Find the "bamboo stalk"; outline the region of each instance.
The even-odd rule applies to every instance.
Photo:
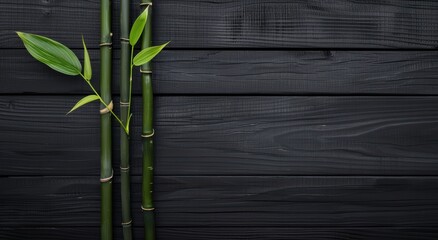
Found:
[[[142,192],[142,208],[144,216],[145,234],[145,240],[155,240],[155,222],[153,198],[152,191],[153,193],[153,137],[154,133],[153,124],[153,97],[151,77],[151,65],[149,62],[141,66],[142,79],[143,111],[143,120],[142,127],[143,147]],[[152,0],[142,0],[140,5],[148,8],[148,19],[144,29],[141,47],[143,49],[151,46],[151,31],[152,23],[151,25],[152,9]]]
[[[101,240],[112,240],[112,179],[113,175],[111,149],[111,113],[104,110],[107,110],[105,105],[110,105],[111,101],[111,35],[111,4],[110,0],[101,0],[101,20],[100,55],[101,61],[100,70],[101,74],[100,79],[100,87],[101,97],[106,104],[101,104],[101,184]]]
[[[121,46],[121,63],[120,70],[121,68],[120,89],[120,104],[121,120],[126,127],[129,116],[130,97],[130,75],[131,67],[130,63],[131,57],[131,48],[129,42],[130,18],[130,0],[121,0],[120,15]],[[129,134],[123,129],[121,129],[120,134],[121,162],[120,166],[121,178],[121,200],[122,216],[123,238],[125,240],[132,240],[132,223],[130,201],[130,161]]]

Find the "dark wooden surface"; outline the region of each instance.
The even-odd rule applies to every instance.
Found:
[[[173,41],[154,63],[156,173],[157,231],[159,240],[251,239],[284,240],[434,240],[438,239],[438,3],[432,0],[329,0],[325,1],[309,0],[162,0],[154,2],[154,43]],[[64,114],[89,90],[82,80],[56,73],[29,57],[14,31],[26,31],[46,35],[67,44],[82,58],[81,33],[85,36],[93,62],[94,79],[98,79],[99,0],[77,1],[53,0],[0,0],[0,239],[15,240],[31,238],[37,240],[99,239],[99,119],[97,104],[91,104],[68,116]],[[138,81],[134,79],[134,112],[132,144],[133,208],[136,240],[143,237],[142,219],[139,211],[141,154],[140,133],[140,102]],[[118,167],[119,163],[118,128],[114,122],[114,208],[115,240],[121,239]],[[119,58],[118,9],[119,1],[114,0],[114,96],[118,93]],[[139,13],[138,3],[133,1],[132,10]]]
[[[383,228],[361,227],[313,227],[309,228],[291,227],[259,227],[255,228],[243,227],[183,227],[179,228],[173,227],[158,227],[156,231],[159,239],[198,240],[207,240],[205,239],[220,240],[226,239],[233,240],[295,240],[327,240],[328,238],[332,240],[368,240],[372,239],[387,240],[428,240],[433,239],[437,236],[438,232],[437,228],[423,227],[387,227]],[[0,237],[3,239],[26,239],[32,233],[32,240],[57,240],[98,239],[100,236],[98,227],[52,227],[48,228],[40,227],[2,227],[0,230]],[[142,227],[134,227],[135,239],[142,239],[144,236]],[[114,232],[115,234],[115,239],[122,239],[121,228],[116,228]]]
[[[271,94],[281,95],[354,94],[380,95],[384,94],[399,95],[438,95],[438,51],[267,51],[259,50],[255,51],[241,50],[234,51],[220,50],[215,51],[197,50],[167,50],[156,58],[154,66],[154,89],[157,94]],[[7,49],[0,49],[0,54],[4,60],[0,65],[1,79],[0,93],[15,94],[83,94],[91,92],[81,78],[62,75],[31,58],[25,50]],[[93,61],[95,86],[98,86],[99,72],[99,50],[91,50],[90,54]],[[118,84],[119,74],[119,50],[115,51],[113,90],[116,94],[119,90]],[[134,92],[140,94],[139,71],[134,71]],[[82,56],[82,50],[76,50],[77,55]]]
[[[334,97],[244,96],[178,97],[156,97],[156,174],[161,175],[435,175],[438,171],[438,139],[438,97]],[[98,104],[88,106],[70,115],[65,114],[80,96],[2,96],[0,100],[0,154],[6,167],[0,169],[0,175],[87,175],[97,173],[99,168],[99,115],[95,114]],[[140,99],[135,97],[134,106],[133,134],[132,140],[133,174],[140,174],[141,159],[140,116]],[[114,133],[116,167],[118,163],[118,134]]]
[[[157,217],[157,226],[164,227],[360,227],[435,227],[438,223],[438,209],[436,205],[438,198],[438,177],[344,177],[248,176],[160,176],[155,179],[155,202]],[[4,191],[0,197],[2,204],[0,208],[0,224],[4,227],[48,227],[53,226],[98,227],[100,223],[100,183],[97,175],[93,177],[80,176],[76,177],[17,177],[0,179],[0,186]],[[140,177],[132,177],[132,201],[139,203],[141,196]],[[142,214],[139,204],[133,204],[134,226],[142,226]],[[115,211],[114,224],[120,223],[120,211]],[[114,182],[114,195],[118,196],[120,185]],[[115,208],[120,205],[120,197],[114,197]]]
[[[263,0],[232,0],[228,1],[218,0],[165,0],[154,3],[155,14],[154,33],[156,43],[172,41],[169,47],[174,48],[333,48],[414,48],[435,49],[438,44],[438,2],[434,0],[408,0],[404,1],[394,0],[376,1],[330,0],[326,1],[290,0],[267,1]],[[79,1],[59,0],[61,1],[21,0],[11,1],[3,0],[0,3],[0,48],[14,48],[23,47],[13,31],[29,31],[50,36],[71,46],[82,48],[80,35],[84,34],[91,48],[98,48],[99,18],[99,0]],[[118,29],[118,11],[114,10],[114,29]],[[134,1],[133,10],[139,11],[138,4]],[[114,39],[119,39],[119,35],[115,31]],[[119,2],[115,1],[116,9]]]

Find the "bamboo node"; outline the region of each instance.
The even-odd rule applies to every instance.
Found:
[[[100,114],[102,115],[108,113],[113,110],[113,103],[112,101],[107,105],[108,106],[102,109],[100,109]]]
[[[123,106],[129,106],[130,105],[129,102],[124,102],[120,101],[120,105]]]
[[[99,45],[100,47],[105,46],[111,46],[112,44],[112,42],[107,42],[109,43],[100,43]]]
[[[148,134],[142,134],[141,137],[146,138],[148,138],[154,136],[155,132],[153,128],[152,130],[152,133]]]
[[[129,171],[130,167],[129,166],[125,168],[120,166],[120,170],[124,172],[125,172]]]
[[[140,69],[140,73],[145,74],[151,74],[152,72],[152,70],[144,70]]]
[[[105,178],[101,178],[100,181],[102,183],[108,182],[112,180],[114,172],[113,169],[111,175],[112,176]]]
[[[149,3],[140,3],[140,6],[152,6],[152,2],[147,2]]]
[[[125,42],[129,42],[131,41],[127,38],[120,38],[121,41]]]
[[[141,204],[141,209],[144,211],[152,211],[156,209],[152,207],[153,208],[144,208]]]
[[[126,222],[122,222],[121,224],[123,227],[131,225],[132,221],[132,218],[130,221]]]

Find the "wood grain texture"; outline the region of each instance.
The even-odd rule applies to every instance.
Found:
[[[171,48],[320,48],[417,48],[432,49],[437,47],[438,41],[438,2],[433,0],[409,0],[403,1],[395,0],[373,1],[335,0],[326,1],[288,0],[265,1],[261,0],[233,0],[229,1],[217,0],[164,0],[154,4],[155,19],[153,29],[156,43],[172,40]],[[23,47],[19,40],[15,35],[14,31],[27,31],[52,37],[72,47],[81,48],[80,34],[84,34],[91,48],[98,48],[98,33],[99,11],[99,0],[77,1],[62,0],[58,1],[31,1],[0,1],[0,48],[12,48]],[[114,39],[119,39],[118,29],[118,11],[114,10]],[[133,4],[134,14],[139,12],[138,4]],[[115,0],[114,9],[118,9],[119,2]],[[114,41],[115,46],[118,47],[118,41]]]
[[[174,228],[170,227],[157,227],[157,240],[204,240],[208,239],[215,240],[222,240],[224,239],[233,240],[295,240],[357,240],[435,240],[438,236],[438,231],[436,228],[382,227],[377,228],[367,227],[346,228],[332,227],[326,228],[320,227],[316,228],[278,227],[218,227],[214,228],[208,227],[199,228],[193,227]],[[0,238],[8,240],[20,240],[25,239],[32,235],[32,240],[75,240],[79,239],[84,240],[94,240],[99,238],[99,228],[95,227],[52,227],[4,228],[0,228]],[[134,230],[134,235],[136,239],[143,239],[143,229],[137,226]],[[114,239],[121,239],[121,228],[114,229]]]
[[[166,50],[154,60],[154,92],[158,94],[278,94],[289,95],[312,94],[412,94],[438,94],[438,51],[242,51]],[[91,92],[82,79],[63,75],[54,71],[33,59],[24,49],[0,49],[0,93],[15,94],[85,94]],[[113,63],[114,75],[114,92],[118,92],[120,51],[115,50]],[[99,50],[90,50],[94,71],[94,84],[98,86],[99,72]],[[139,71],[135,69],[134,82],[139,83]],[[134,93],[140,94],[140,84],[134,84]],[[81,50],[77,50],[78,55],[82,55]]]
[[[155,194],[157,210],[158,239],[199,240],[211,239],[336,240],[385,240],[438,239],[438,96],[402,96],[407,95],[436,95],[438,71],[438,2],[431,0],[385,0],[381,1],[331,0],[228,0],[165,0],[154,3],[154,40],[156,44],[171,40],[171,45],[155,60],[154,75],[156,99],[156,179]],[[97,104],[92,104],[69,116],[63,116],[80,96],[89,92],[83,81],[57,74],[29,57],[14,31],[25,31],[46,35],[67,44],[82,56],[80,35],[84,34],[93,59],[98,59],[99,29],[99,0],[75,1],[62,0],[0,1],[0,164],[0,239],[96,239],[99,235],[100,215],[99,176],[99,119]],[[136,239],[143,236],[140,196],[141,143],[139,113],[133,119],[132,154],[134,223]],[[121,238],[120,217],[118,158],[113,162],[116,171],[114,187],[116,239]],[[114,0],[114,65],[119,66],[118,1]],[[118,130],[114,135],[114,156],[119,156]],[[99,79],[98,61],[94,61],[94,77]],[[134,111],[140,113],[139,97],[135,97]],[[138,3],[133,1],[133,17],[139,12]],[[281,95],[277,96],[227,96],[232,95]],[[138,94],[140,90],[136,84],[133,91]],[[353,95],[342,97],[317,95]],[[120,74],[116,66],[115,79]]]
[[[156,97],[156,174],[161,175],[437,175],[438,171],[438,113],[438,102],[436,97],[286,97],[264,96],[220,97]],[[0,175],[92,175],[98,172],[99,140],[98,136],[99,130],[97,104],[88,106],[68,116],[64,115],[81,96],[1,96],[0,101],[0,158],[5,167],[0,169]],[[141,158],[140,115],[140,99],[135,97],[132,137],[132,154],[133,174],[139,174]],[[114,144],[114,156],[118,156],[118,144]],[[114,131],[114,143],[118,142],[118,131]],[[113,164],[118,167],[118,157]]]
[[[296,177],[268,176],[232,177],[220,176],[214,177],[162,176],[155,179],[155,198],[157,217],[157,226],[164,227],[310,227],[438,227],[438,177]],[[99,226],[100,204],[98,175],[94,177],[34,177],[0,178],[0,188],[2,193],[0,197],[0,226],[5,227],[53,227],[62,226],[95,227]],[[140,177],[133,177],[133,206],[139,206],[133,210],[134,226],[142,226],[142,217],[140,206]],[[118,196],[119,186],[117,177],[114,184],[114,195]],[[118,210],[120,203],[119,198],[114,198],[114,207]],[[120,217],[119,211],[115,211],[114,221],[116,225]]]

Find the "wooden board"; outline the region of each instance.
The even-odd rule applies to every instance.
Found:
[[[256,227],[260,226],[267,227],[357,227],[438,227],[438,177],[316,177],[252,176],[246,177],[220,176],[214,177],[198,176],[194,177],[172,176],[165,176],[155,178],[155,203],[157,215],[157,225],[163,227]],[[79,226],[84,227],[99,226],[100,197],[98,177],[34,177],[0,178],[1,199],[0,212],[0,223],[2,227],[32,227]],[[132,196],[134,225],[142,227],[142,214],[139,206],[141,194],[140,187],[140,177],[133,177]],[[117,177],[114,186],[114,209],[120,209],[119,186]],[[120,223],[120,212],[115,211],[113,220],[115,224]]]
[[[211,239],[336,240],[407,240],[438,239],[438,95],[438,60],[438,2],[431,0],[382,1],[328,0],[279,0],[273,1],[251,0],[164,0],[154,3],[153,37],[156,44],[172,40],[171,44],[155,61],[153,76],[156,106],[156,160],[155,195],[158,239],[199,240]],[[99,1],[30,1],[0,1],[0,170],[0,239],[90,239],[98,239],[100,222],[99,159],[99,119],[96,102],[67,117],[65,113],[88,90],[83,81],[58,74],[32,59],[26,52],[14,31],[25,31],[46,35],[67,44],[82,57],[80,36],[84,34],[93,59],[99,59]],[[141,188],[140,183],[141,155],[139,87],[136,83],[132,144],[132,200],[135,237],[140,240],[143,236],[142,217],[139,207]],[[115,239],[121,239],[118,128],[114,123],[114,211]],[[118,30],[119,1],[114,0],[114,94],[118,94],[119,36]],[[94,79],[99,77],[98,61],[94,60]],[[139,12],[138,3],[133,1],[134,15]]]
[[[220,97],[156,97],[156,171],[158,175],[436,175],[438,171],[438,99],[434,97],[310,97],[264,96]],[[5,167],[0,169],[0,175],[92,175],[99,172],[99,117],[96,103],[67,116],[65,114],[81,96],[1,96],[0,101],[0,156]],[[139,99],[135,97],[132,143],[133,174],[140,174],[141,149]],[[114,131],[114,166],[118,166],[118,131]]]
[[[376,95],[387,94],[395,95],[428,94],[436,95],[438,91],[438,51],[242,51],[166,50],[155,59],[153,79],[155,94],[281,94],[285,95],[358,94]],[[1,62],[0,67],[0,93],[13,94],[85,94],[90,92],[87,85],[78,77],[65,76],[54,71],[33,59],[24,49],[0,49]],[[114,62],[113,93],[119,93],[119,50],[114,52]],[[99,71],[99,50],[90,50],[93,65],[94,83],[98,87]],[[134,70],[134,94],[140,94],[139,71]],[[81,50],[76,50],[77,54],[82,56]]]
[[[385,227],[374,228],[370,227],[343,228],[335,227],[302,228],[292,227],[216,227],[217,228],[205,227],[201,228],[191,227],[174,228],[170,227],[157,227],[157,240],[169,240],[173,239],[184,240],[221,240],[225,239],[232,240],[263,240],[267,239],[272,240],[325,240],[329,239],[334,240],[373,240],[377,239],[382,240],[435,240],[438,236],[438,230],[433,228]],[[29,227],[27,228],[0,228],[0,238],[10,240],[20,240],[25,239],[32,235],[32,240],[75,240],[79,239],[84,240],[92,240],[99,239],[100,236],[98,227],[49,227],[45,228]],[[134,238],[139,239],[144,238],[142,227],[134,227]],[[114,233],[114,239],[122,239],[121,228],[115,228]]]
[[[229,1],[215,0],[167,0],[154,3],[154,36],[156,44],[172,40],[170,48],[411,48],[434,49],[438,43],[438,2],[433,0],[400,0],[372,1],[332,0],[328,1],[286,0],[269,1],[257,0],[233,0]],[[84,34],[90,48],[97,48],[99,41],[99,0],[79,1],[38,1],[18,0],[0,2],[0,48],[23,48],[14,31],[26,31],[49,36],[72,47],[82,48],[80,36]],[[113,14],[114,46],[118,47],[118,6],[119,2],[115,1]],[[132,7],[137,14],[139,10],[136,2]]]

